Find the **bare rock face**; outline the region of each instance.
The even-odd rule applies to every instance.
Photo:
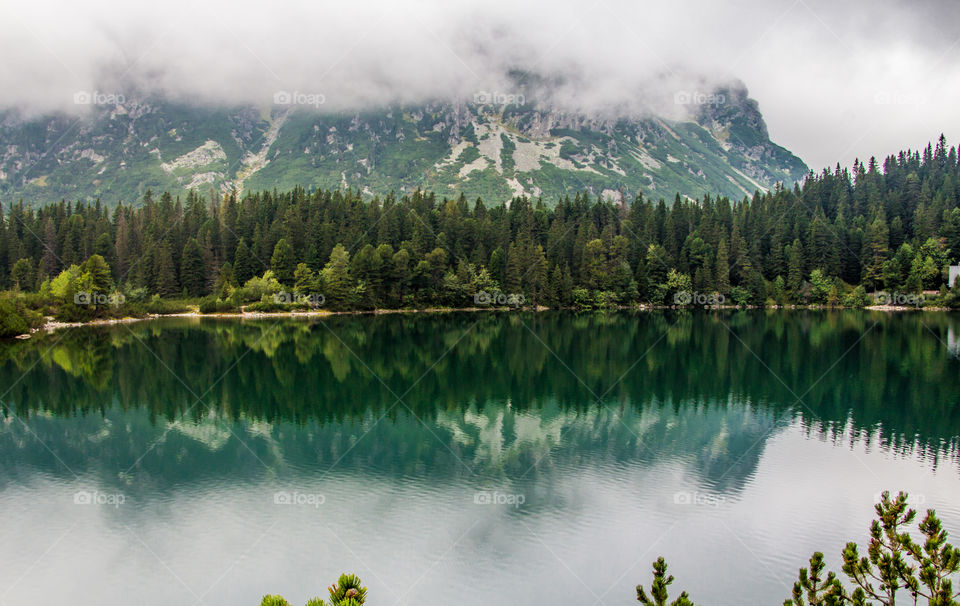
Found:
[[[424,188],[448,197],[463,195],[492,203],[507,202],[515,195],[542,196],[547,205],[578,191],[620,199],[641,193],[672,200],[675,193],[695,198],[707,194],[740,198],[782,182],[789,184],[807,174],[806,165],[794,155],[770,141],[760,110],[742,85],[735,83],[687,100],[691,104],[688,119],[611,112],[593,113],[526,101],[523,95],[444,101],[350,112],[328,112],[312,107],[209,107],[135,96],[109,105],[93,105],[83,118],[61,115],[26,117],[12,111],[0,113],[0,203],[23,198],[27,204],[100,199],[106,205],[137,201],[147,189],[182,195],[192,188],[207,196],[235,190],[284,189],[296,186],[357,189],[373,195]]]

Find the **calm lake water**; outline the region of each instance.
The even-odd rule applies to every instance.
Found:
[[[960,316],[936,313],[820,312],[572,313],[401,314],[259,321],[177,319],[69,330],[0,346],[0,604],[257,604],[264,593],[282,593],[296,606],[324,591],[342,570],[358,573],[369,588],[369,602],[378,606],[528,604],[608,605],[635,603],[635,584],[649,584],[651,561],[664,554],[680,587],[705,605],[782,604],[801,566],[815,549],[825,551],[834,569],[845,541],[865,543],[875,497],[882,489],[908,490],[918,506],[935,508],[956,540],[960,538]]]

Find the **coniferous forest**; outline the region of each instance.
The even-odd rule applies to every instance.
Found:
[[[20,305],[70,320],[135,310],[160,311],[181,309],[162,302],[175,299],[200,299],[200,311],[234,311],[249,303],[262,312],[311,305],[333,310],[511,305],[592,308],[642,304],[829,305],[862,306],[878,302],[867,293],[898,293],[884,302],[918,301],[904,296],[928,291],[927,304],[953,305],[946,267],[960,259],[960,159],[943,137],[934,145],[841,169],[812,174],[801,184],[734,200],[723,197],[664,200],[642,195],[622,205],[581,194],[555,201],[516,198],[505,204],[464,199],[440,199],[426,191],[370,198],[354,191],[296,189],[210,197],[191,191],[183,198],[147,191],[137,204],[68,203],[32,208],[23,201],[6,206],[0,225],[0,287],[18,293],[4,302],[5,307]]]

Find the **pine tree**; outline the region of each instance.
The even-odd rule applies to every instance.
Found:
[[[559,265],[555,265],[548,284],[546,298],[545,296],[544,304],[551,307],[556,307],[560,305],[562,299],[560,289],[562,288],[563,274]]]
[[[180,289],[177,279],[173,258],[168,244],[162,243],[157,253],[156,260],[154,292],[158,293],[163,297],[172,297],[176,296],[180,293]]]
[[[217,279],[215,283],[213,292],[219,300],[227,300],[232,293],[232,291],[237,285],[232,263],[227,262],[220,267]]]
[[[717,292],[724,295],[728,294],[730,290],[729,267],[729,257],[725,238],[722,238],[718,246],[717,259],[715,273],[716,273],[715,286]]]
[[[38,270],[41,275],[49,276],[53,276],[58,273],[59,265],[59,260],[56,253],[57,240],[55,227],[52,219],[48,218],[45,224],[44,230],[43,245],[44,252]]]
[[[586,243],[584,248],[582,266],[584,274],[584,283],[589,289],[602,291],[607,290],[608,282],[608,275],[606,269],[606,252],[602,239],[593,239]]]
[[[354,277],[364,284],[364,293],[363,304],[365,308],[375,308],[380,302],[382,287],[382,261],[376,248],[368,243],[355,255],[351,263],[351,269]]]
[[[789,248],[788,253],[788,267],[787,288],[789,295],[793,301],[800,301],[803,296],[804,284],[803,253],[801,243],[797,238]]]
[[[917,293],[922,292],[923,286],[923,278],[924,260],[919,250],[913,258],[905,285],[906,292]]]
[[[27,291],[32,290],[34,281],[34,270],[31,258],[26,257],[17,260],[11,272],[11,277],[14,289]]]
[[[294,292],[299,295],[307,295],[314,294],[318,289],[317,276],[309,266],[305,263],[299,263],[296,268],[294,274],[294,285],[293,283]]]
[[[337,244],[331,253],[330,259],[322,271],[323,293],[325,297],[326,306],[332,309],[349,309],[358,303],[359,299],[356,282],[351,274],[349,254],[343,245]]]
[[[673,582],[675,578],[671,575],[667,575],[667,565],[663,557],[659,557],[653,564],[653,580],[651,584],[650,597],[648,597],[644,588],[638,584],[636,588],[637,600],[644,606],[694,606],[693,602],[689,600],[689,596],[684,590],[679,597],[669,603],[668,588]]]
[[[243,285],[256,274],[255,267],[245,240],[241,238],[238,243],[234,256],[234,260],[233,264],[234,270],[238,284]]]
[[[745,285],[752,271],[752,262],[750,258],[746,241],[741,234],[739,225],[735,223],[731,236],[731,248],[730,255],[732,282],[738,285]]]
[[[562,275],[562,279],[559,291],[561,305],[566,306],[572,305],[573,301],[573,291],[575,285],[569,265],[564,265]]]
[[[523,288],[522,280],[527,269],[524,263],[524,255],[521,245],[514,243],[508,248],[507,255],[506,270],[503,285],[507,292],[511,294],[518,294],[522,292]]]
[[[206,273],[201,250],[196,238],[190,238],[185,245],[181,258],[180,277],[180,284],[189,296],[200,296],[206,293]]]
[[[112,266],[115,261],[114,256],[113,244],[108,233],[101,233],[96,239],[93,247],[94,253],[99,255]]]
[[[947,542],[947,534],[934,510],[929,510],[917,526],[922,538],[917,542],[904,527],[913,523],[916,518],[916,511],[908,507],[908,496],[902,492],[894,499],[885,491],[875,509],[876,517],[870,528],[871,540],[865,553],[861,554],[856,543],[848,542],[841,555],[843,563],[841,570],[848,580],[844,584],[834,572],[825,573],[824,553],[817,552],[809,559],[810,568],[801,568],[790,599],[784,601],[784,606],[801,606],[821,604],[827,606],[844,604],[894,606],[898,597],[907,599],[910,603],[925,603],[931,606],[954,606],[957,602],[952,578],[960,572],[960,551]]]
[[[286,238],[281,238],[275,246],[271,258],[271,268],[277,280],[284,286],[292,286],[294,281],[295,261],[293,248],[288,242]]]
[[[526,279],[526,291],[530,297],[529,303],[533,305],[543,305],[548,296],[549,267],[542,246],[536,245],[529,248],[530,254],[532,258],[530,267],[525,275]]]
[[[866,232],[866,248],[863,263],[864,267],[862,280],[865,287],[869,290],[877,288],[882,285],[883,265],[887,258],[889,247],[889,231],[884,217],[880,214],[868,226]]]
[[[502,285],[505,283],[506,275],[506,256],[503,250],[503,248],[498,246],[491,254],[489,264],[489,270],[492,278]]]
[[[131,230],[128,224],[127,213],[122,205],[119,206],[115,215],[115,243],[114,247],[116,262],[115,268],[117,273],[117,278],[121,281],[125,281],[129,279],[130,267],[133,252],[133,246]]]
[[[106,293],[111,291],[113,287],[113,283],[112,274],[109,266],[105,259],[99,254],[94,254],[86,261],[82,267],[83,273],[89,275],[91,290],[101,293]]]
[[[411,256],[406,249],[402,248],[393,255],[392,262],[392,273],[393,287],[391,291],[391,297],[394,305],[398,306],[402,306],[409,291],[411,286],[412,274],[411,264],[412,260]]]

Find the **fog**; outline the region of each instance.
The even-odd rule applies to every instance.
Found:
[[[960,136],[960,61],[960,3],[853,0],[840,5],[822,0],[708,2],[693,0],[653,3],[621,0],[487,1],[325,2],[173,1],[139,4],[102,0],[79,3],[54,0],[19,2],[1,0],[0,13],[4,27],[0,42],[0,106],[35,113],[84,110],[73,101],[77,93],[154,94],[206,103],[270,105],[278,92],[314,95],[329,110],[442,98],[471,98],[482,93],[521,94],[511,73],[551,82],[549,99],[541,89],[525,90],[538,101],[590,112],[648,112],[679,119],[691,108],[687,100],[735,79],[743,82],[758,101],[774,141],[799,154],[813,169],[922,146],[943,132],[952,143]]]

